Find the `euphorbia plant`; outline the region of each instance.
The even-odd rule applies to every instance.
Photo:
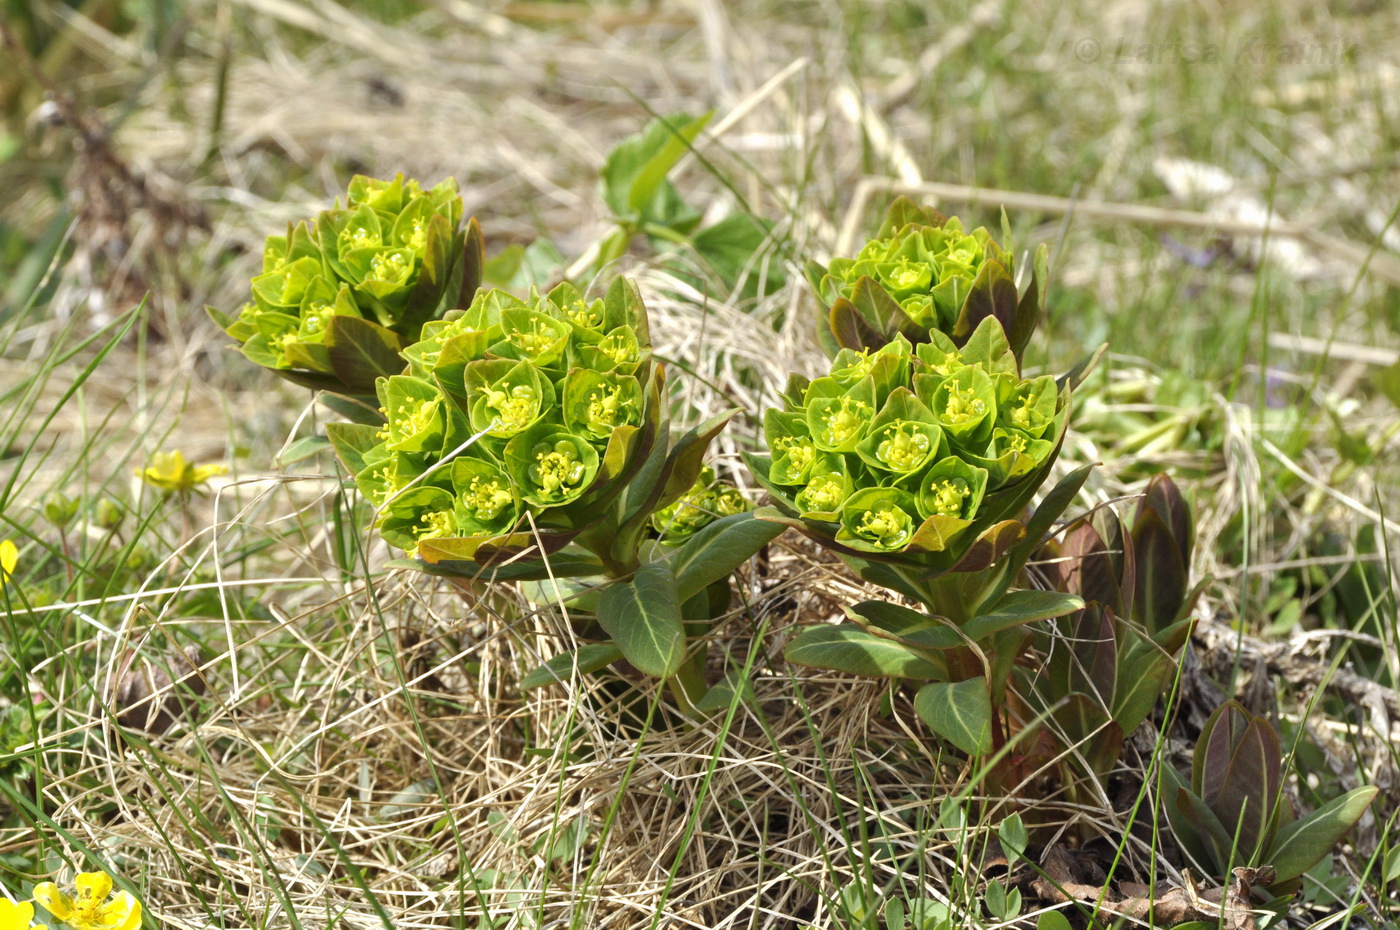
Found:
[[[900,335],[914,343],[928,342],[934,332],[942,333],[956,346],[963,347],[987,317],[997,320],[1018,363],[1044,308],[1048,253],[1044,244],[1037,249],[1026,284],[1018,293],[1009,229],[1003,213],[1003,250],[984,227],[966,232],[960,221],[901,197],[892,203],[875,238],[866,243],[854,258],[833,258],[827,266],[811,262],[807,269],[808,279],[828,309],[826,324],[818,330],[820,338],[831,354],[841,349],[877,349]]]
[[[713,476],[702,467],[706,447],[732,415],[726,412],[672,440],[667,420],[663,368],[651,359],[646,310],[632,283],[619,277],[602,298],[589,299],[568,283],[523,301],[497,289],[480,293],[467,309],[423,326],[421,340],[405,348],[407,371],[376,383],[384,424],[335,423],[327,433],[362,492],[376,505],[376,524],[386,540],[417,560],[412,566],[459,579],[579,580],[610,585],[574,602],[581,611],[591,607],[610,641],[591,645],[587,652],[555,661],[528,682],[544,684],[573,664],[590,671],[622,658],[649,675],[672,680],[683,705],[702,696],[703,655],[688,656],[686,623],[705,621],[727,600],[706,589],[725,585],[731,571],[781,531],[778,526],[753,520],[733,494],[712,488]]]
[[[848,608],[852,623],[808,628],[788,645],[786,656],[794,662],[853,673],[928,681],[915,698],[919,714],[934,731],[968,753],[988,753],[1005,739],[1001,707],[1011,668],[1028,636],[1026,624],[1076,611],[1084,602],[1070,593],[1011,589],[1042,536],[1078,491],[1088,473],[1082,468],[1056,486],[1028,519],[1026,509],[1048,475],[1069,422],[1070,386],[1048,377],[1023,379],[1000,321],[987,316],[959,347],[942,331],[929,330],[928,341],[914,347],[900,332],[876,351],[840,349],[826,377],[790,381],[782,409],[768,410],[764,421],[769,457],[749,457],[750,468],[775,502],[757,514],[793,526],[836,553],[862,577],[918,601],[923,611],[886,601],[867,601]]]
[[[1064,743],[1053,750],[1056,759],[1082,760],[1091,774],[1104,777],[1118,758],[1125,738],[1150,714],[1158,698],[1171,687],[1177,671],[1177,655],[1189,637],[1194,622],[1188,615],[1204,582],[1191,589],[1187,584],[1193,525],[1189,508],[1172,479],[1160,474],[1151,480],[1139,501],[1130,529],[1107,506],[1075,521],[1056,540],[1045,544],[1037,558],[1051,588],[1083,597],[1087,606],[1055,621],[1061,635],[1054,639],[1047,628],[1033,638],[1046,663],[1035,670],[1023,669],[1017,691],[1033,704],[1032,710],[1051,712]]]
[[[398,374],[404,366],[399,350],[418,339],[422,325],[471,300],[478,286],[483,258],[481,231],[473,218],[463,224],[463,206],[455,180],[449,179],[425,191],[417,182],[399,175],[389,181],[355,176],[348,185],[346,201],[304,222],[290,225],[284,235],[269,236],[264,246],[262,272],[251,280],[249,301],[235,316],[207,307],[210,316],[238,342],[248,359],[302,385],[346,395],[373,395],[376,377]]]
[[[1373,786],[1361,786],[1337,797],[1299,821],[1283,792],[1283,759],[1279,737],[1271,723],[1232,700],[1218,708],[1205,723],[1195,748],[1189,785],[1171,766],[1162,766],[1162,805],[1180,845],[1200,866],[1222,879],[1232,867],[1255,867],[1269,877],[1257,883],[1275,894],[1287,894],[1296,888],[1302,875],[1330,852],[1362,817],[1379,790]]]

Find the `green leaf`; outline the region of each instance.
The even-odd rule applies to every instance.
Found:
[[[1398,408],[1400,408],[1400,360],[1376,373],[1373,380],[1376,388]]]
[[[646,674],[659,678],[669,678],[679,670],[685,657],[686,648],[681,605],[675,573],[664,563],[652,563],[639,569],[631,581],[618,583],[604,591],[599,601],[598,620],[630,663]]]
[[[756,519],[750,511],[721,518],[700,529],[667,560],[676,577],[679,596],[684,602],[715,582],[724,579],[735,569],[783,532],[785,528],[782,524]]]
[[[1077,389],[1088,377],[1101,359],[1107,353],[1108,343],[1103,343],[1087,356],[1074,365],[1067,373],[1056,379],[1057,386],[1061,388]]]
[[[978,677],[955,683],[937,682],[926,685],[915,695],[915,708],[920,718],[936,734],[971,756],[984,755],[992,751],[992,707],[986,678]]]
[[[1008,869],[1014,869],[1016,863],[1020,857],[1024,855],[1029,846],[1029,834],[1019,814],[1013,813],[1002,821],[998,827],[998,838],[1008,865]]]
[[[693,119],[683,113],[652,121],[640,134],[625,139],[610,152],[601,171],[603,197],[615,214],[621,217],[641,214],[655,199],[668,173],[689,149],[690,144],[714,116],[712,111]]]
[[[710,418],[684,433],[669,452],[663,471],[664,481],[660,495],[654,502],[653,509],[662,507],[672,502],[692,487],[703,466],[703,458],[711,442],[738,411],[737,407]]]
[[[1037,920],[1037,930],[1072,930],[1072,926],[1068,920],[1061,911],[1045,911]]]
[[[278,457],[281,464],[285,466],[295,464],[310,458],[331,447],[331,443],[327,438],[318,436],[306,436],[295,441]]]
[[[532,851],[537,855],[549,848],[545,856],[548,860],[559,861],[572,859],[587,839],[589,824],[583,817],[578,817],[565,824],[560,825],[554,830],[546,833],[534,844]]]
[[[945,671],[928,658],[901,644],[874,635],[853,624],[809,626],[788,644],[783,655],[790,662],[811,667],[827,669],[868,677],[927,679],[941,677]]]
[[[326,425],[327,438],[341,462],[351,475],[359,474],[365,467],[364,454],[379,444],[378,428],[366,424],[333,422]]]
[[[894,638],[920,649],[947,649],[966,645],[966,639],[945,619],[931,616],[920,611],[889,602],[872,600],[859,603],[846,609],[849,616],[874,634],[883,638]]]
[[[351,390],[372,390],[377,378],[401,374],[407,364],[399,354],[401,347],[398,338],[391,330],[365,319],[343,315],[331,316],[325,338],[332,371]]]
[[[1233,844],[1233,837],[1217,816],[1199,796],[1185,787],[1177,789],[1175,800],[1176,808],[1183,820],[1185,829],[1173,822],[1173,828],[1179,842],[1189,851],[1194,851],[1194,844],[1200,844],[1207,854],[1200,864],[1204,867],[1214,866],[1217,871],[1223,871],[1231,858],[1230,854]],[[1238,851],[1233,858],[1236,863],[1242,864],[1242,856]],[[1183,833],[1189,835],[1189,839],[1183,837]]]
[[[1277,871],[1277,884],[1300,876],[1329,853],[1356,824],[1377,795],[1379,789],[1374,786],[1364,786],[1354,789],[1320,808],[1307,817],[1294,822],[1280,830],[1263,860]]]
[[[1135,588],[1132,598],[1134,616],[1153,634],[1177,621],[1186,601],[1188,577],[1177,540],[1157,510],[1146,509],[1138,514],[1131,532],[1135,565]]]
[[[474,216],[467,221],[463,238],[462,275],[459,292],[455,306],[463,308],[470,307],[483,280],[485,263],[484,238],[480,225]]]
[[[746,213],[737,212],[698,232],[692,239],[692,246],[731,290],[738,283],[740,276],[746,273],[743,297],[752,298],[771,293],[783,285],[785,278],[778,260],[763,262],[761,252],[769,236],[769,226]]]
[[[552,658],[526,675],[520,682],[520,690],[530,690],[548,685],[570,681],[573,677],[585,675],[599,670],[622,658],[622,651],[614,643],[592,643],[583,645],[575,652],[564,653]]]
[[[1001,630],[1015,626],[1066,615],[1084,607],[1084,600],[1078,596],[1054,591],[1014,591],[1006,594],[990,610],[980,613],[964,626],[964,633],[976,642]]]

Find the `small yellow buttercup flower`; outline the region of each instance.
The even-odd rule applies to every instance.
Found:
[[[226,466],[214,464],[194,465],[188,462],[180,450],[159,452],[152,456],[150,463],[144,470],[139,470],[135,473],[146,483],[163,491],[187,494],[216,476],[227,474],[228,470]]]
[[[51,913],[54,918],[73,930],[134,930],[141,925],[142,905],[128,892],[123,891],[112,897],[113,881],[106,872],[79,873],[75,879],[75,893],[70,896],[50,882],[42,883],[34,888],[34,900]]]
[[[18,561],[18,548],[13,541],[7,539],[0,542],[0,589],[12,577]],[[4,902],[0,902],[1,908]]]
[[[0,930],[31,930],[31,926],[34,916],[34,908],[30,902],[16,903],[0,897]],[[46,930],[41,925],[33,930]]]

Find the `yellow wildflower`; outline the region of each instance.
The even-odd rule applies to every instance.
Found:
[[[0,896],[0,930],[31,930],[31,923],[34,917],[34,909],[32,903],[15,903]],[[33,930],[46,930],[41,926]]]
[[[42,883],[34,888],[34,898],[58,920],[73,930],[134,930],[141,925],[142,905],[128,892],[123,891],[112,897],[113,881],[105,872],[78,873],[75,880],[75,894],[71,896],[63,892],[52,882]]]
[[[14,542],[7,539],[0,542],[0,589],[12,577],[18,561],[18,548]],[[0,902],[0,907],[3,907],[4,902]],[[1,915],[4,910],[0,910]]]
[[[188,493],[216,476],[226,474],[228,470],[225,466],[215,464],[193,465],[187,461],[180,450],[168,452],[159,452],[152,456],[150,464],[143,470],[135,472],[146,483],[166,492]]]

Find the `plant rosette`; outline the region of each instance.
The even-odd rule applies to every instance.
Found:
[[[1009,226],[1002,215],[1004,250],[984,227],[965,232],[960,220],[920,206],[903,196],[893,201],[878,232],[853,258],[836,257],[826,266],[814,262],[807,265],[807,278],[827,309],[827,319],[818,336],[833,356],[841,349],[877,349],[900,335],[916,344],[929,341],[932,333],[942,333],[957,347],[963,346],[989,317],[999,322],[1017,364],[1044,309],[1045,283],[1048,276],[1048,251],[1043,244],[1034,254],[1029,280],[1018,293]]]
[[[1142,723],[1177,678],[1180,653],[1195,626],[1190,611],[1209,578],[1191,587],[1188,582],[1193,523],[1189,506],[1171,479],[1163,474],[1151,479],[1139,501],[1130,528],[1107,506],[1073,521],[1035,556],[1052,588],[1082,597],[1087,607],[1057,619],[1058,636],[1048,628],[1034,631],[1035,650],[1048,658],[1034,668],[1018,668],[1017,693],[1027,701],[1031,713],[1055,721],[1037,745],[1040,751],[1023,759],[1026,772],[1045,766],[1060,768],[1065,789],[1071,796],[1105,778],[1119,758],[1126,737]],[[1076,776],[1093,775],[1093,783]]]
[[[522,301],[500,290],[481,291],[468,308],[424,325],[420,340],[404,349],[407,371],[378,379],[379,423],[331,423],[326,434],[361,491],[376,507],[375,524],[385,540],[412,559],[392,564],[446,576],[466,585],[492,580],[583,582],[567,586],[579,613],[592,606],[605,641],[584,655],[560,656],[527,680],[527,686],[567,678],[576,667],[592,671],[622,657],[647,674],[668,680],[685,672],[685,700],[700,698],[702,666],[688,653],[686,623],[720,602],[709,586],[725,585],[730,572],[780,532],[781,526],[755,520],[738,492],[717,485],[702,461],[708,446],[732,414],[722,414],[672,439],[667,421],[663,368],[651,360],[647,312],[632,282],[618,278],[602,298],[589,299],[568,283]],[[580,632],[597,635],[587,620]]]
[[[1089,469],[1082,468],[1052,488],[1029,519],[1024,512],[1050,472],[1070,419],[1070,384],[1047,377],[1023,379],[1000,322],[988,316],[959,348],[945,333],[930,331],[930,341],[914,347],[901,333],[877,350],[841,349],[826,376],[809,382],[796,376],[788,385],[781,408],[765,412],[766,456],[748,456],[749,469],[771,495],[772,505],[755,511],[760,518],[792,526],[838,555],[862,577],[922,603],[923,612],[884,601],[868,601],[849,608],[850,623],[807,628],[790,643],[785,655],[797,663],[858,674],[928,681],[915,705],[934,731],[970,754],[985,754],[1002,743],[998,713],[1012,668],[1029,635],[1027,625],[1072,612],[1085,604],[1076,594],[1009,590],[1042,537],[1080,489]]]
[[[285,235],[269,236],[264,246],[262,271],[250,281],[250,300],[233,316],[210,307],[205,310],[239,345],[249,360],[299,384],[344,395],[373,395],[376,379],[403,371],[402,347],[417,340],[424,324],[471,300],[479,284],[484,257],[481,230],[474,219],[463,223],[463,205],[455,180],[448,179],[429,189],[399,175],[389,181],[355,176],[348,186],[346,200],[304,222],[290,225]]]
[[[1263,877],[1256,883],[1275,896],[1289,895],[1300,886],[1302,875],[1327,856],[1364,815],[1380,789],[1369,784],[1347,791],[1299,820],[1283,789],[1283,754],[1279,736],[1270,720],[1253,714],[1233,700],[1219,707],[1205,723],[1195,746],[1189,782],[1170,765],[1161,766],[1161,802],[1168,821],[1184,853],[1208,874],[1222,880],[1236,867],[1255,867]]]

